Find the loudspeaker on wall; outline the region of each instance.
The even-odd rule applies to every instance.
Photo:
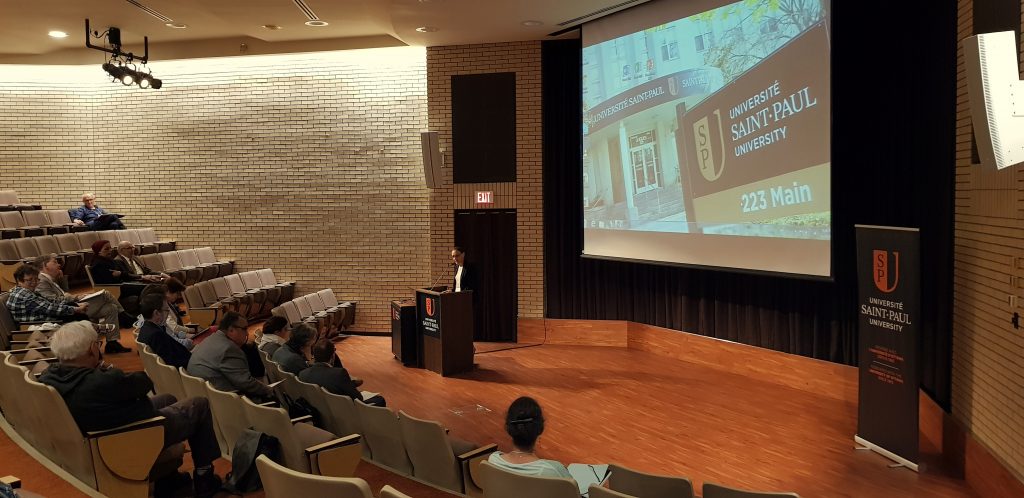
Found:
[[[421,133],[421,143],[424,173],[425,183],[428,188],[436,188],[441,185],[443,176],[441,171],[443,160],[439,146],[438,132],[432,131],[425,131]]]

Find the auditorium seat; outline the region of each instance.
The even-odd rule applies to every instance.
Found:
[[[258,272],[254,271],[249,271],[237,274],[240,279],[247,290],[256,290],[263,291],[265,295],[264,308],[260,310],[259,316],[264,316],[269,313],[271,308],[279,303],[281,293],[281,289],[275,286],[264,286]]]
[[[91,265],[94,257],[91,247],[83,247],[79,238],[76,233],[68,233],[64,234],[59,234],[54,236],[54,240],[56,241],[61,251],[68,253],[75,252],[83,255],[83,264],[87,264]]]
[[[93,245],[96,241],[100,240],[97,232],[89,231],[81,232],[76,234],[79,240],[80,246],[84,249],[88,249],[91,251]]]
[[[357,301],[347,301],[339,303],[332,289],[327,288],[317,292],[325,306],[329,309],[340,308],[344,309],[344,315],[341,324],[342,328],[347,328],[354,324]]]
[[[327,309],[324,305],[318,293],[311,293],[300,297],[305,300],[311,311],[314,316],[326,315],[329,319],[328,329],[332,331],[340,331],[342,321],[344,317],[345,310],[341,308],[337,308]]]
[[[7,210],[36,210],[41,209],[41,205],[25,203],[20,200],[16,191],[12,190],[4,190],[0,192],[0,206],[7,209],[0,209],[0,211]]]
[[[369,405],[356,401],[354,405],[362,426],[364,442],[369,445],[373,462],[392,471],[406,475],[412,475],[412,465],[406,451],[398,418],[392,410],[386,407],[378,407]]]
[[[248,317],[258,317],[264,314],[263,310],[266,305],[266,292],[259,289],[248,289],[244,284],[241,278],[238,274],[231,274],[224,277],[225,281],[233,294],[248,294],[251,298],[249,304]]]
[[[215,255],[213,249],[210,247],[203,247],[201,248],[195,248],[194,250],[200,262],[209,265],[217,265],[218,269],[217,277],[225,276],[234,272],[234,260],[218,260]]]
[[[299,313],[299,315],[303,317],[303,321],[312,324],[315,322],[315,327],[318,332],[318,338],[330,336],[333,330],[331,327],[331,317],[325,312],[314,313],[305,298],[305,296],[300,296],[291,301],[295,306]]]
[[[238,294],[232,293],[228,284],[223,277],[219,277],[210,281],[218,300],[223,308],[227,310],[234,311],[244,316],[247,316],[249,304],[251,300],[251,296],[247,294]]]
[[[256,465],[263,485],[266,498],[289,498],[297,496],[306,497],[329,496],[333,498],[374,498],[367,482],[360,478],[348,477],[326,477],[296,471],[276,463],[263,454],[256,458]]]
[[[267,268],[258,270],[257,271],[264,287],[275,286],[281,288],[282,291],[277,304],[289,301],[294,298],[295,281],[278,281],[272,269]]]
[[[188,315],[192,322],[202,327],[209,327],[215,324],[220,319],[221,309],[220,302],[209,305],[206,304],[198,288],[192,286],[185,289],[183,296],[188,308]]]
[[[39,210],[21,211],[26,226],[37,226],[43,229],[45,234],[51,235],[61,233],[69,233],[69,227],[65,225],[51,223],[46,211]]]
[[[281,316],[287,319],[289,324],[306,323],[315,328],[317,328],[318,324],[316,317],[303,317],[299,312],[294,300],[293,300],[281,304],[281,305],[272,309],[272,315]]]
[[[138,229],[138,233],[143,243],[149,243],[157,245],[157,252],[166,252],[175,250],[176,246],[176,241],[172,240],[162,240],[158,237],[153,228],[143,228]]]
[[[242,405],[242,397],[236,393],[223,391],[216,389],[207,381],[205,383],[206,393],[215,423],[217,423],[224,439],[222,448],[227,449],[228,453],[223,454],[224,458],[229,458],[237,440],[252,425],[249,421]]]
[[[136,254],[137,255],[151,254],[157,252],[156,244],[147,243],[143,242],[138,229],[127,229],[119,231],[118,236],[122,240],[130,242],[134,246]]]
[[[349,477],[353,475],[360,459],[361,453],[360,435],[354,434],[340,437],[297,419],[291,419],[284,408],[259,405],[244,397],[242,402],[246,416],[254,430],[276,437],[281,444],[281,456],[285,466],[295,471],[335,477]]]
[[[792,498],[799,498],[799,494],[788,492],[765,492],[742,490],[708,482],[704,482],[702,489],[702,498],[781,498],[785,497]]]
[[[13,275],[16,269],[22,264],[31,261],[21,257],[13,240],[0,240],[0,291],[6,291],[11,289],[17,285]]]
[[[40,255],[56,254],[62,265],[64,275],[70,279],[76,276],[83,270],[85,257],[78,251],[63,251],[58,242],[55,236],[43,236],[33,238],[38,249]]]
[[[384,485],[380,491],[380,498],[413,498],[393,488],[389,485]]]
[[[329,415],[324,415],[326,422],[329,426],[333,427],[332,431],[336,434],[359,434],[364,435],[364,442],[362,450],[364,459],[371,459],[372,450],[365,441],[365,433],[358,413],[355,408],[354,404],[357,403],[347,396],[334,394],[320,388],[322,394],[322,398],[329,409]]]
[[[189,375],[185,367],[179,367],[178,372],[186,397],[187,398],[207,398],[206,381],[201,378]],[[231,449],[227,448],[221,429],[216,417],[216,413],[212,412],[214,431],[222,454],[226,458],[230,455]]]
[[[503,470],[484,460],[479,465],[480,482],[482,485],[484,498],[520,498],[526,496],[533,498],[578,498],[580,494],[576,482],[569,478],[534,477]]]
[[[6,229],[10,229],[16,231],[17,235],[11,234],[6,234],[6,238],[30,237],[44,234],[45,230],[39,226],[33,226],[26,223],[21,211],[6,211],[0,213],[0,226]]]
[[[214,264],[205,264],[201,263],[194,250],[190,249],[184,249],[175,251],[184,268],[199,268],[200,274],[198,281],[206,281],[217,277],[220,270],[218,266]]]
[[[588,489],[588,498],[641,498],[636,495],[627,494],[612,490],[611,489],[602,487],[598,484],[591,484]]]
[[[455,455],[446,430],[437,422],[419,419],[400,411],[398,415],[402,438],[413,470],[412,475],[416,478],[436,486],[465,495],[467,488],[476,487],[472,482],[467,482],[470,478],[469,471],[470,465],[477,464],[497,449],[497,444],[492,444],[477,448],[464,454]]]
[[[694,496],[693,487],[691,481],[684,477],[642,473],[616,464],[609,464],[608,488],[629,495],[635,495],[654,498],[668,498],[672,497],[689,498]]]
[[[157,355],[152,350],[148,345],[140,343],[139,353],[143,369],[153,382],[155,394],[172,394],[177,400],[187,399],[181,378],[176,367],[169,366]]]
[[[67,210],[58,209],[56,210],[46,210],[45,212],[50,225],[63,226],[68,228],[68,232],[80,232],[89,230],[87,226],[83,225],[75,225]]]
[[[97,284],[93,278],[90,265],[85,265],[86,274],[90,284],[96,291],[101,290],[107,290],[115,298],[119,298],[121,293],[121,284]]]

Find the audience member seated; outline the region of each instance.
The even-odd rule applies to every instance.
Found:
[[[227,312],[222,319],[217,330],[194,348],[187,369],[188,374],[208,380],[215,388],[225,391],[236,391],[255,400],[268,400],[273,398],[274,390],[253,376],[246,353],[241,349],[248,341],[247,320],[236,312]],[[252,348],[256,355],[260,354]],[[256,362],[261,363],[257,357]]]
[[[269,318],[264,324],[257,344],[259,349],[272,358],[274,354],[288,339],[288,322],[287,318],[275,315]]]
[[[32,263],[40,270],[39,279],[35,292],[50,300],[70,305],[76,305],[87,294],[75,295],[68,292],[67,280],[62,271],[62,267],[56,254],[38,256]],[[95,322],[117,324],[119,328],[132,326],[129,314],[123,314],[123,309],[115,297],[104,289],[88,300],[91,304],[86,312],[90,320]],[[119,339],[119,330],[111,330],[107,337],[115,341]],[[111,338],[110,334],[118,334]]]
[[[62,322],[86,319],[88,303],[79,303],[75,306],[62,302],[52,301],[34,291],[39,283],[39,269],[30,264],[23,264],[15,270],[13,275],[17,284],[9,293],[6,304],[15,322]]]
[[[316,342],[312,348],[313,363],[307,368],[299,373],[298,378],[305,382],[318,385],[334,394],[347,396],[355,400],[363,401],[364,403],[379,406],[386,406],[386,402],[382,395],[376,395],[363,400],[363,393],[360,392],[347,371],[341,363],[337,356],[334,343],[325,339]]]
[[[138,305],[137,301],[142,291],[149,281],[156,281],[152,278],[144,279],[133,279],[121,269],[112,256],[113,250],[109,241],[105,240],[98,240],[90,246],[95,255],[90,270],[95,284],[121,284],[119,300],[125,310],[131,314],[137,314]]]
[[[188,440],[194,467],[195,496],[210,497],[220,488],[221,482],[213,471],[212,464],[220,455],[208,402],[205,398],[194,398],[178,401],[172,395],[164,394],[151,398],[147,395],[153,388],[153,382],[142,372],[127,373],[103,363],[96,334],[89,323],[82,321],[64,325],[54,333],[49,346],[60,362],[52,365],[40,376],[39,381],[54,387],[65,401],[71,414],[82,432],[105,430],[161,415],[165,418],[164,425],[165,447]]]
[[[558,461],[540,459],[534,452],[537,439],[544,431],[544,420],[541,408],[535,400],[529,397],[520,397],[511,403],[506,416],[506,431],[511,436],[515,450],[507,453],[495,452],[489,456],[488,461],[498,467],[509,471],[531,476],[548,477],[571,477],[565,466]]]
[[[166,364],[175,367],[188,367],[191,356],[190,350],[174,339],[167,331],[167,316],[166,301],[163,294],[151,293],[140,299],[140,309],[145,320],[138,335],[138,342],[148,345],[156,355],[160,357]]]
[[[126,228],[120,220],[120,215],[108,213],[96,204],[96,196],[92,193],[86,193],[82,195],[82,201],[83,205],[69,211],[69,214],[74,224],[80,226],[88,226],[90,230],[98,231],[101,230],[117,230]]]
[[[130,241],[121,241],[117,247],[117,251],[118,255],[114,258],[114,262],[118,271],[120,271],[124,279],[128,281],[140,281],[150,283],[163,281],[170,277],[166,274],[153,271],[142,263],[135,254],[135,247]]]
[[[144,289],[140,298],[140,312],[141,310],[141,302],[151,295],[158,295],[164,299],[164,311],[166,316],[164,329],[167,335],[190,351],[194,348],[193,338],[196,334],[196,330],[182,324],[180,314],[176,304],[185,288],[181,282],[174,278],[170,278],[163,283],[159,284],[150,284]],[[141,313],[134,326],[141,329],[145,321],[145,317]]]
[[[289,338],[285,344],[276,350],[270,359],[280,366],[283,371],[297,375],[309,366],[308,361],[310,349],[317,336],[317,331],[305,323],[301,323],[294,326],[291,331]]]

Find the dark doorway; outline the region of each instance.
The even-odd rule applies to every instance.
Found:
[[[474,319],[475,329],[474,340],[492,342],[516,341],[517,291],[517,235],[516,214],[515,210],[477,210],[473,211],[455,211],[454,235],[455,245],[460,246],[466,253],[466,264],[473,266],[477,274],[479,290],[474,292]]]

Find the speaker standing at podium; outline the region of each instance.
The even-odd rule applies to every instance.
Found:
[[[456,268],[452,290],[458,292],[470,290],[474,291],[474,302],[479,291],[476,272],[474,266],[465,264],[465,252],[460,246],[455,246],[451,252],[451,257],[453,262],[457,268]]]

